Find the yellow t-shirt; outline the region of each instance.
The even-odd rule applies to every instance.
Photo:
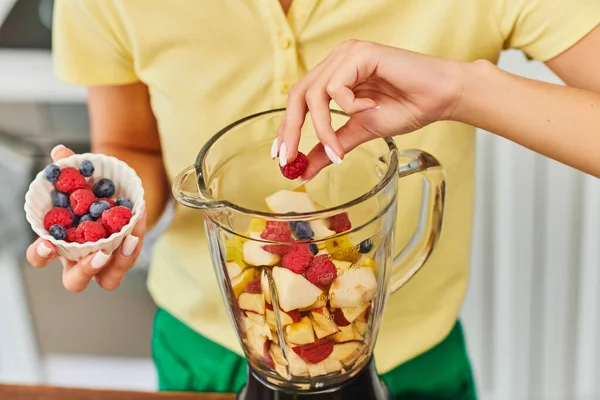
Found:
[[[142,81],[149,87],[153,109],[158,121],[166,169],[170,179],[194,161],[198,151],[211,135],[237,119],[261,111],[285,106],[288,88],[328,54],[335,45],[350,38],[373,41],[438,56],[467,61],[485,59],[495,62],[504,48],[518,48],[534,59],[549,60],[577,42],[600,22],[600,0],[294,0],[287,17],[276,0],[100,0],[56,0],[54,33],[55,70],[59,78],[75,85],[115,85]],[[447,170],[447,205],[442,237],[428,264],[404,288],[389,298],[374,356],[382,373],[434,346],[446,336],[457,319],[468,282],[470,242],[474,200],[474,128],[462,124],[446,122],[433,124],[419,133],[396,138],[399,148],[420,148],[438,157]],[[200,212],[177,206],[174,221],[155,246],[148,286],[156,303],[208,338],[241,354],[241,349],[229,322],[208,253]],[[411,233],[401,227],[415,222],[418,199],[400,193],[397,242],[404,244]]]

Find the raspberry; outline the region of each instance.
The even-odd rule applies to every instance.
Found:
[[[277,242],[289,242],[293,241],[289,225],[285,222],[267,221],[265,228],[260,235],[262,239]],[[264,250],[273,254],[284,255],[291,250],[291,246],[289,245],[272,244],[263,246]]]
[[[110,208],[115,207],[115,205],[124,205],[122,204],[118,204],[113,200],[109,198],[99,198],[98,201],[103,200],[107,202],[109,204]],[[128,207],[126,208],[130,208],[130,209],[132,208]]]
[[[80,216],[86,214],[89,210],[91,205],[96,202],[96,198],[93,193],[85,189],[76,189],[70,196],[70,204],[74,214]]]
[[[131,211],[127,208],[122,206],[117,206],[103,212],[101,219],[103,225],[106,229],[109,234],[112,234],[118,232],[125,226],[129,223],[132,215]]]
[[[71,226],[73,221],[72,216],[69,210],[65,208],[58,207],[54,207],[45,214],[44,221],[44,227],[48,232],[51,226],[56,224],[61,226],[67,228]]]
[[[300,152],[298,152],[296,159],[283,167],[280,167],[281,173],[282,171],[283,176],[291,180],[293,180],[301,176],[305,171],[308,165],[308,160],[306,155]]]
[[[307,246],[305,247],[298,247],[283,256],[281,262],[283,267],[288,269],[298,274],[302,274],[308,267],[313,259],[313,255]]]
[[[320,256],[314,257],[310,265],[306,271],[306,279],[312,283],[317,286],[326,286],[333,282],[337,276],[337,271],[335,266],[326,253]]]
[[[77,170],[74,168],[68,167],[63,169],[62,169],[58,178],[55,183],[56,189],[64,193],[70,194],[76,190],[86,187],[86,182],[84,176]]]
[[[77,228],[68,228],[66,234],[66,241],[69,242],[79,242],[78,237],[79,237],[77,233]]]
[[[95,242],[99,240],[107,237],[107,233],[105,228],[100,223],[91,221],[85,221],[78,226],[76,234],[76,238],[79,243],[91,242]]]
[[[328,220],[329,224],[329,228],[337,233],[343,232],[351,229],[352,226],[347,214],[348,213],[343,213],[332,216]]]

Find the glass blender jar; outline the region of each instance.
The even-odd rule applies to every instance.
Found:
[[[283,108],[249,116],[228,126],[216,134],[201,150],[194,165],[181,172],[173,183],[173,195],[183,205],[203,211],[213,265],[229,315],[249,364],[249,382],[238,397],[242,399],[293,399],[306,397],[328,399],[388,399],[387,390],[376,374],[372,356],[387,297],[400,288],[424,265],[434,248],[441,231],[445,193],[445,171],[431,154],[416,150],[399,151],[392,139],[379,139],[363,144],[348,154],[341,165],[327,167],[308,183],[288,180],[280,173],[277,160],[269,159],[270,148],[284,114]],[[422,175],[420,212],[416,229],[404,249],[394,249],[398,186],[398,180],[416,174]],[[318,141],[308,114],[298,149],[306,154]],[[331,111],[332,126],[337,129],[349,119],[343,112]]]

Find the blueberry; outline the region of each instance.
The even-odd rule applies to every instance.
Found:
[[[116,206],[123,206],[131,210],[133,206],[131,201],[129,199],[121,197],[122,198],[118,198],[115,203]]]
[[[53,164],[49,164],[44,170],[44,175],[47,180],[52,183],[56,182],[60,174],[60,169],[57,165]]]
[[[292,230],[296,230],[295,229],[297,222],[295,221],[290,221],[289,224]],[[286,215],[297,215],[297,213],[295,212],[290,212],[286,213]]]
[[[307,222],[300,221],[295,224],[294,231],[297,238],[301,240],[309,240],[313,238],[314,234],[314,233],[310,226]]]
[[[91,161],[87,160],[84,160],[80,165],[79,169],[81,174],[85,177],[91,177],[93,174],[95,169]]]
[[[66,234],[67,234],[66,230],[63,226],[56,224],[55,224],[50,227],[49,232],[51,236],[58,240],[63,240],[66,238]]]
[[[58,191],[54,191],[53,196],[53,202],[54,206],[64,208],[68,208],[69,206],[69,196],[66,194]]]
[[[81,216],[78,222],[78,224],[80,224],[87,221],[95,221],[95,217],[94,219],[90,214],[86,214],[82,216]]]
[[[113,196],[115,192],[115,186],[113,182],[109,179],[103,178],[96,182],[93,187],[93,192],[96,197],[101,198],[109,198]]]
[[[94,218],[96,219],[100,217],[104,211],[110,209],[110,205],[107,201],[103,200],[99,200],[101,201],[94,202],[90,207],[89,211],[89,215]]]
[[[359,246],[359,252],[363,254],[367,254],[368,253],[372,250],[373,244],[371,240],[372,239],[367,239],[363,241],[362,241]]]
[[[313,254],[314,255],[316,255],[319,251],[318,247],[315,243],[311,243],[309,246],[309,248]]]

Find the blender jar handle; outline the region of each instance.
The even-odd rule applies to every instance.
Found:
[[[224,203],[217,201],[204,199],[200,194],[198,188],[199,179],[203,177],[195,165],[193,165],[185,169],[176,176],[172,185],[172,192],[176,200],[180,203],[188,207],[196,209],[207,210],[215,209],[225,207]],[[193,191],[188,190],[192,187],[196,189]]]
[[[425,152],[418,150],[406,150],[397,152],[400,163],[398,170],[399,179],[419,172],[423,177],[422,199],[418,225],[410,241],[400,253],[394,258],[388,294],[392,294],[409,281],[421,268],[429,258],[440,236],[442,224],[445,200],[446,178],[445,170],[435,157]]]

